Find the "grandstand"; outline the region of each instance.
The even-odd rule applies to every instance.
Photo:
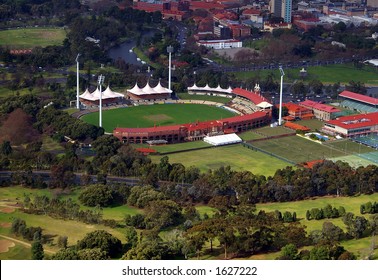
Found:
[[[344,91],[339,94],[340,97],[344,99],[341,103],[340,105],[345,108],[346,108],[363,113],[369,113],[378,112],[378,99],[360,94],[348,91]]]

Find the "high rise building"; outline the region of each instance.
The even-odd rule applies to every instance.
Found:
[[[291,23],[292,7],[292,0],[270,0],[270,12],[275,15],[274,16],[278,17],[282,17],[286,23]]]

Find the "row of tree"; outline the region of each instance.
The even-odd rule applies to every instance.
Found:
[[[360,208],[360,213],[363,214],[373,214],[378,213],[378,203],[376,202],[368,202],[366,203],[361,205]]]
[[[314,220],[319,220],[327,218],[328,219],[334,218],[338,218],[344,216],[346,212],[344,207],[342,206],[337,207],[339,208],[332,207],[331,205],[327,204],[325,207],[321,208],[312,208],[311,210],[307,210],[306,213],[306,219],[309,220],[316,219]]]

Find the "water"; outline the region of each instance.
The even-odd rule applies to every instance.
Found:
[[[132,41],[127,41],[123,43],[118,46],[111,48],[108,53],[109,57],[113,59],[114,60],[121,59],[125,61],[127,63],[139,66],[143,65],[142,61],[138,60],[137,56],[134,52],[130,52],[131,49],[136,46],[136,41],[134,40],[130,40]],[[142,35],[142,41],[153,36],[157,30],[149,30]]]

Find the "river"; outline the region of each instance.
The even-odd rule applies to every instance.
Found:
[[[108,53],[110,58],[114,60],[116,60],[120,58],[124,60],[127,63],[139,66],[142,66],[143,64],[138,58],[136,54],[130,50],[136,46],[136,41],[134,40],[130,40],[132,41],[128,41],[124,42],[117,46],[110,49]],[[147,30],[142,36],[142,40],[144,40],[153,36],[157,30]]]

